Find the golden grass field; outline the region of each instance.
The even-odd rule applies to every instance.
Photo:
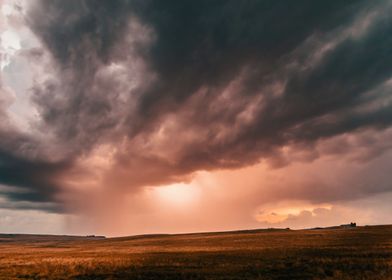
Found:
[[[55,236],[0,235],[0,279],[392,279],[392,226],[369,226],[349,229],[289,230],[260,230],[236,232],[171,235],[155,235],[100,239],[77,237]]]

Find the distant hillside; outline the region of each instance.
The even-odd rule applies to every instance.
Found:
[[[52,235],[30,234],[0,234],[0,242],[34,242],[53,241],[57,241],[61,240],[64,241],[85,240],[89,240],[102,239],[106,237],[101,236],[84,236],[62,235]]]

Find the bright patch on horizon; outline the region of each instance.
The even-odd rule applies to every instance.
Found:
[[[166,203],[172,206],[177,206],[186,207],[195,202],[199,198],[200,194],[200,189],[196,186],[181,183],[177,184],[173,184],[168,186],[156,187],[152,190],[157,197],[160,202]]]
[[[317,209],[324,209],[331,210],[332,205],[328,204],[312,205],[298,205],[298,203],[292,203],[295,205],[287,206],[266,208],[260,209],[256,215],[256,220],[260,222],[264,222],[272,224],[276,224],[284,222],[291,216],[297,216],[306,211],[314,215],[314,211]]]

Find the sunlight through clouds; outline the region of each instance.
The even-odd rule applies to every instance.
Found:
[[[391,41],[384,36],[392,31],[392,1],[313,1],[277,3],[273,1],[173,1],[82,1],[0,0],[0,184],[8,187],[0,189],[2,208],[24,211],[30,210],[77,216],[71,226],[84,232],[83,227],[114,235],[139,232],[229,229],[268,226],[310,226],[322,219],[325,224],[351,219],[366,223],[368,215],[385,211],[382,195],[391,192],[392,135],[391,62]],[[369,203],[370,212],[358,211],[358,201],[368,201],[379,200],[380,205]],[[391,221],[390,217],[380,214],[385,222]]]

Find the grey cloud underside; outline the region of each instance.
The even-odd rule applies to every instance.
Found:
[[[276,158],[280,147],[293,144],[311,148],[316,141],[338,135],[368,128],[380,130],[390,127],[392,119],[389,80],[392,74],[392,21],[388,15],[391,10],[391,1],[173,1],[53,1],[37,1],[26,16],[28,24],[54,58],[56,72],[44,83],[34,85],[34,102],[42,114],[42,126],[56,135],[64,158],[57,162],[50,161],[43,156],[32,159],[21,153],[16,154],[5,145],[0,156],[0,183],[31,190],[25,194],[7,194],[10,199],[33,201],[55,201],[55,194],[62,188],[56,177],[68,171],[79,155],[86,154],[102,143],[118,143],[126,137],[128,145],[116,154],[117,166],[128,187],[165,183],[200,169],[235,168],[252,164],[261,159]],[[153,139],[171,117],[171,127],[164,126],[164,135],[170,144],[159,146]],[[164,155],[156,153],[150,147],[168,151]],[[142,61],[143,76],[136,63]]]
[[[56,198],[55,196],[58,191],[58,186],[55,179],[58,174],[67,168],[67,164],[63,163],[51,163],[39,161],[33,161],[25,159],[21,159],[10,155],[9,152],[0,151],[0,172],[1,184],[8,186],[16,186],[11,190],[0,190],[0,194],[6,195],[9,200],[17,202],[18,201],[32,202],[43,205],[43,207],[38,207],[45,210],[55,212],[62,211],[62,207],[56,203]],[[17,208],[27,209],[37,207],[33,204],[9,204],[12,205],[20,205]]]

